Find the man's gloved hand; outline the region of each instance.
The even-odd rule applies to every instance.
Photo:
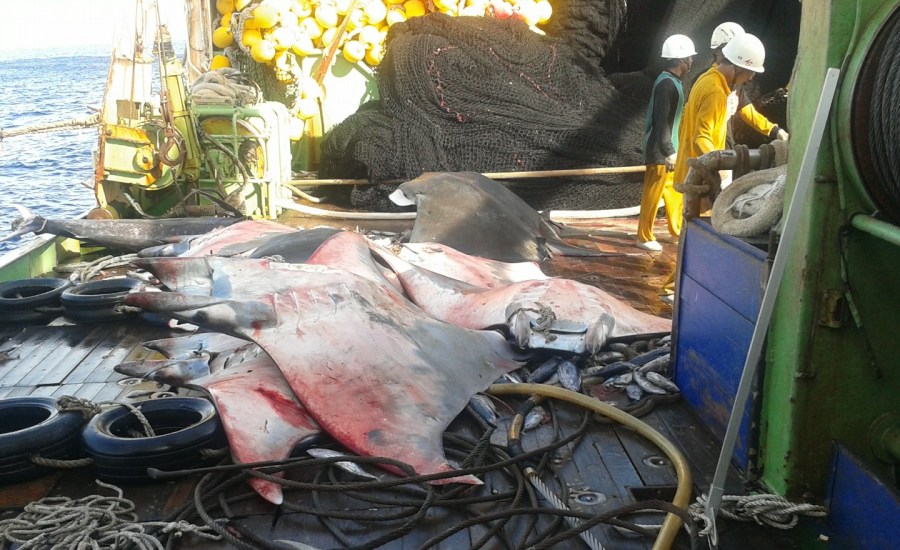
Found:
[[[770,140],[775,140],[775,139],[787,141],[789,138],[789,134],[784,130],[779,127],[780,126],[775,125],[771,130],[768,136]]]
[[[673,154],[665,158],[665,162],[666,170],[670,172],[674,171],[675,163],[676,163],[677,155],[673,153]]]

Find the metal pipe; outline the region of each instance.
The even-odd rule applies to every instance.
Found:
[[[203,105],[196,108],[197,114],[202,117],[213,116],[220,116],[237,119],[254,117],[261,118],[265,118],[259,109],[252,107],[235,107],[224,105]]]
[[[869,215],[861,214],[856,214],[851,219],[851,223],[852,227],[896,246],[900,246],[900,227],[877,219]]]
[[[675,188],[685,194],[685,219],[690,220],[698,217],[700,213],[700,197],[708,195],[710,203],[713,203],[721,190],[720,170],[732,170],[738,167],[741,155],[735,150],[716,150],[697,157],[688,159],[689,169],[684,182],[676,184]],[[762,155],[758,149],[749,149],[747,157],[747,166],[754,170],[760,168]]]
[[[646,169],[644,165],[639,166],[608,167],[556,170],[509,172],[490,172],[481,174],[492,179],[512,180],[559,177],[572,177],[596,175],[634,173],[643,173]],[[299,179],[286,182],[296,186],[352,185],[367,185],[375,183],[365,179]],[[398,184],[410,180],[402,179],[393,179],[376,182],[388,184]]]

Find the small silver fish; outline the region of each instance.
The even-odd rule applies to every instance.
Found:
[[[633,401],[639,401],[644,393],[641,387],[636,384],[628,384],[625,388],[625,392],[629,399]]]
[[[489,426],[496,428],[498,417],[497,411],[492,400],[486,396],[481,394],[475,394],[470,399],[468,405],[473,412],[479,417],[483,419]]]
[[[572,361],[564,360],[559,363],[557,374],[559,381],[563,388],[573,391],[578,392],[581,390],[582,380],[581,374],[576,365]]]
[[[627,344],[620,342],[616,342],[608,345],[610,350],[622,353],[623,355],[632,351]]]
[[[604,385],[612,387],[621,388],[625,387],[633,382],[633,373],[628,372],[623,374],[616,376],[604,382]]]
[[[149,284],[155,284],[159,281],[151,273],[141,270],[139,271],[127,271],[126,276],[137,279]]]
[[[544,423],[550,416],[542,406],[536,406],[531,409],[524,419],[523,427],[523,431],[527,431],[535,428]]]
[[[529,375],[527,379],[527,383],[545,383],[556,373],[561,359],[553,357],[546,361]]]
[[[646,379],[653,384],[671,393],[678,393],[681,391],[676,384],[664,376],[655,372],[647,372],[645,375]]]
[[[607,364],[624,359],[624,355],[620,352],[616,351],[604,351],[596,353],[590,357],[591,363],[596,364]]]
[[[666,390],[650,382],[642,373],[636,371],[633,373],[634,377],[634,382],[643,390],[648,393],[658,395],[664,395],[668,393]]]
[[[606,365],[597,365],[586,368],[581,371],[582,378],[590,378],[599,376],[607,369]]]
[[[654,359],[639,367],[639,372],[644,373],[657,373],[669,368],[671,361],[671,355],[664,355],[655,359]]]
[[[339,461],[334,464],[347,472],[360,477],[370,479],[378,479],[378,477],[363,470],[358,464],[347,461]],[[306,450],[309,455],[315,458],[347,457],[351,455],[341,452],[328,449],[312,447]]]
[[[663,346],[640,354],[630,360],[634,364],[641,366],[659,357],[672,354],[669,346]]]

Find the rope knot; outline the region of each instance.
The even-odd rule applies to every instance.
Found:
[[[89,420],[94,416],[100,413],[102,409],[100,405],[89,400],[67,395],[63,395],[57,400],[57,409],[62,412],[77,412],[81,413],[85,420]]]

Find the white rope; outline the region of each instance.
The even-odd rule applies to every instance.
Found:
[[[92,495],[76,500],[65,497],[48,497],[28,504],[18,516],[0,521],[0,542],[18,545],[19,550],[35,549],[60,550],[82,549],[103,550],[115,550],[131,543],[140,550],[163,550],[164,546],[157,537],[147,532],[150,529],[159,529],[161,533],[177,537],[192,533],[210,540],[220,540],[220,536],[206,526],[200,526],[183,521],[173,522],[138,522],[134,502],[124,498],[121,488],[97,480],[97,484],[116,493],[116,497]]]
[[[6,138],[22,135],[43,133],[87,128],[99,125],[100,117],[99,113],[82,118],[74,118],[69,120],[50,123],[37,124],[26,126],[4,131],[0,128],[0,141]]]
[[[749,237],[767,233],[778,221],[782,215],[787,165],[749,173],[737,179],[717,196],[712,208],[711,224],[716,231],[724,234],[741,237]]]
[[[828,514],[825,507],[806,503],[792,503],[780,495],[764,493],[760,494],[739,496],[735,495],[727,495],[723,496],[719,515],[733,520],[746,522],[754,521],[758,524],[781,529],[790,529],[797,525],[800,515],[815,517],[824,517]],[[695,522],[704,524],[699,534],[705,536],[709,535],[713,527],[705,513],[707,495],[702,493],[690,507],[689,512]]]
[[[783,188],[786,179],[786,175],[779,175],[774,182],[764,183],[751,188],[747,191],[736,197],[731,205],[731,209],[734,215],[739,218],[747,218],[758,213],[771,196],[777,192],[779,188]]]
[[[257,85],[242,75],[239,70],[231,68],[223,68],[204,73],[197,78],[191,87],[191,96],[194,101],[200,103],[238,105],[244,106],[258,104],[262,99],[262,93]]]
[[[57,401],[57,409],[63,412],[79,412],[87,420],[100,413],[103,406],[122,406],[128,408],[141,424],[144,429],[144,433],[140,436],[155,437],[156,435],[149,421],[140,409],[131,404],[125,402],[109,401],[96,402],[67,395],[63,395]]]

